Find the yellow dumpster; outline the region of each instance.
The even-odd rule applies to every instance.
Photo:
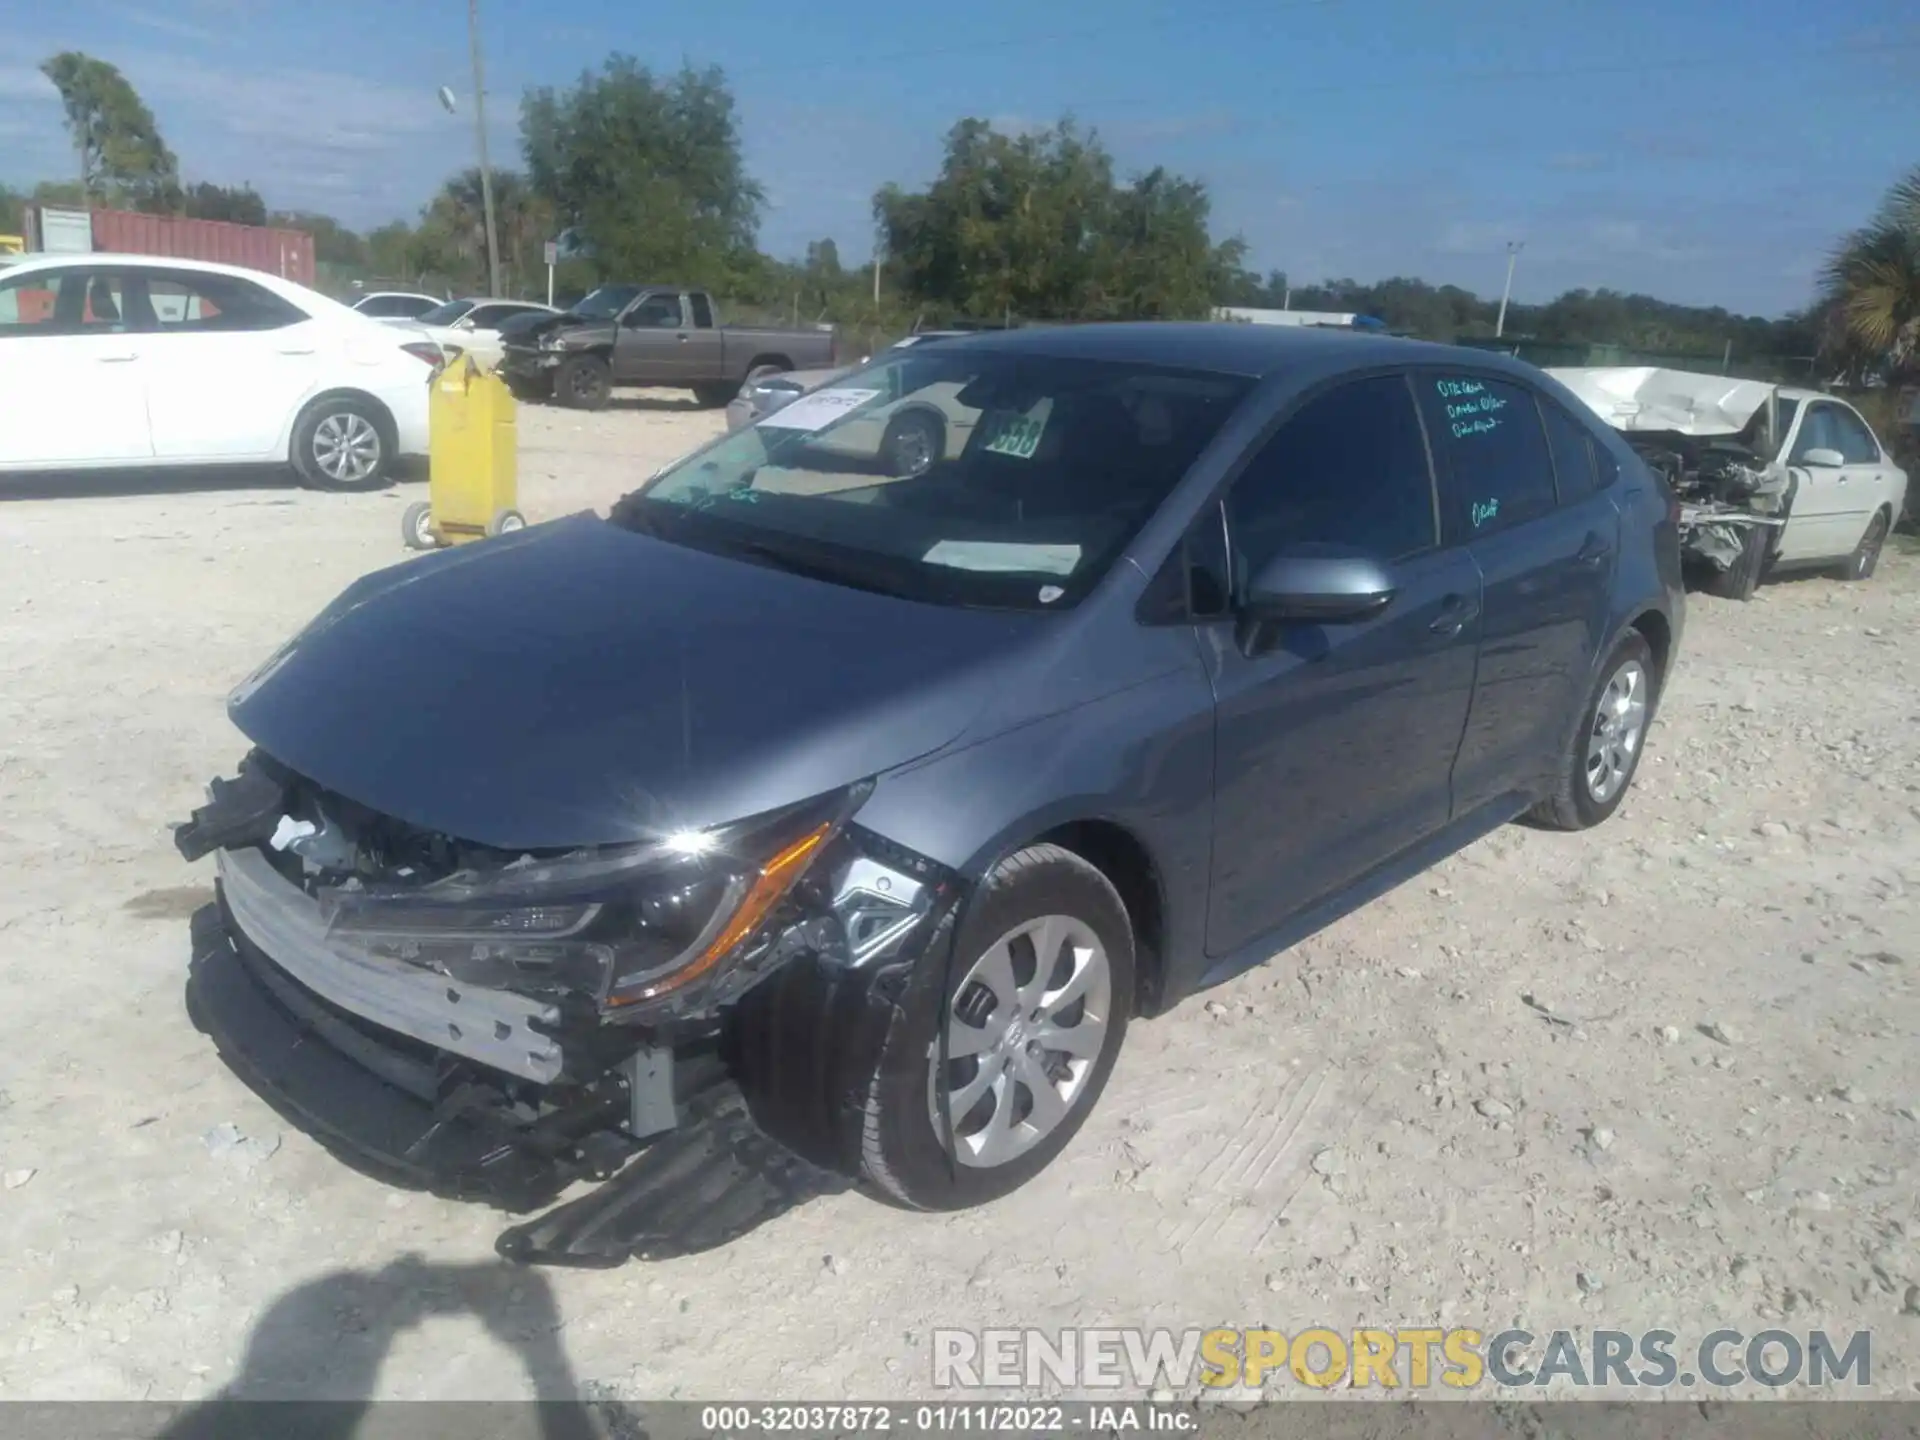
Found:
[[[430,441],[429,500],[408,506],[402,520],[403,537],[410,548],[431,549],[523,529],[527,523],[517,508],[517,442],[514,398],[499,374],[483,372],[464,354],[430,381],[429,414]]]

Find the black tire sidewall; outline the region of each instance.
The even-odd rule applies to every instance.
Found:
[[[1876,571],[1879,555],[1890,527],[1884,514],[1875,513],[1847,565],[1848,578],[1857,582],[1871,579]]]
[[[302,413],[295,425],[290,446],[292,468],[303,485],[312,489],[348,492],[370,491],[382,488],[388,483],[394,460],[395,447],[390,426],[383,415],[370,403],[344,396],[316,402]],[[360,481],[337,481],[321,469],[313,453],[314,438],[320,425],[327,417],[350,412],[367,421],[374,430],[380,445],[378,462],[370,476]]]
[[[966,908],[950,975],[945,973],[948,925],[937,931],[905,988],[869,1095],[869,1149],[877,1148],[885,1175],[876,1177],[870,1154],[869,1175],[892,1198],[930,1210],[960,1209],[997,1199],[1026,1184],[1066,1148],[1098,1103],[1122,1047],[1133,1004],[1135,981],[1134,942],[1124,903],[1104,874],[1071,853],[1051,845],[1024,849],[997,866]],[[1044,914],[1069,914],[1089,925],[1106,949],[1111,970],[1112,1008],[1105,1045],[1082,1097],[1056,1130],[1010,1164],[985,1170],[950,1162],[934,1126],[928,1100],[929,1069],[943,1007],[937,1000],[942,979],[956,983],[986,946],[1026,921]]]
[[[611,372],[608,363],[596,356],[578,356],[564,361],[554,375],[554,396],[568,407],[592,410],[603,408],[611,397]],[[577,382],[583,377],[591,377],[592,384],[583,396]]]
[[[1650,645],[1638,631],[1630,631],[1616,643],[1583,706],[1568,757],[1573,803],[1584,827],[1603,823],[1616,812],[1633,786],[1657,709],[1661,680]],[[1646,715],[1626,780],[1606,802],[1596,802],[1590,791],[1585,773],[1587,746],[1601,698],[1614,675],[1630,659],[1638,659],[1649,684]]]

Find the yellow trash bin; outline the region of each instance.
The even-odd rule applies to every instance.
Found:
[[[402,519],[403,537],[410,548],[431,549],[523,529],[527,523],[517,507],[517,437],[514,398],[499,374],[482,371],[464,354],[430,381],[429,414],[429,500],[409,506]]]

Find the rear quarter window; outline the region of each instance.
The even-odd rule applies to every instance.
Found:
[[[1554,402],[1543,397],[1539,405],[1553,462],[1557,490],[1561,504],[1572,503],[1602,488],[1597,453],[1599,447],[1587,427],[1581,424]]]
[[[1446,528],[1450,539],[1471,541],[1550,514],[1557,506],[1553,461],[1534,392],[1518,384],[1480,375],[1433,371],[1418,374],[1415,387],[1435,456],[1447,487]]]

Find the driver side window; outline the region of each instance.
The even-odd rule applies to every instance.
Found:
[[[627,324],[640,328],[678,329],[682,327],[681,303],[678,294],[658,293],[648,296],[629,313]]]
[[[1820,449],[1838,451],[1842,449],[1838,428],[1834,423],[1833,407],[1825,404],[1814,404],[1807,409],[1795,439],[1789,460],[1790,464],[1805,464],[1805,458],[1810,451]]]
[[[1434,547],[1437,535],[1433,480],[1420,422],[1406,378],[1390,375],[1349,382],[1311,400],[1261,445],[1228,494],[1227,515],[1236,590],[1285,547],[1310,544],[1329,544],[1355,548],[1390,561]]]

